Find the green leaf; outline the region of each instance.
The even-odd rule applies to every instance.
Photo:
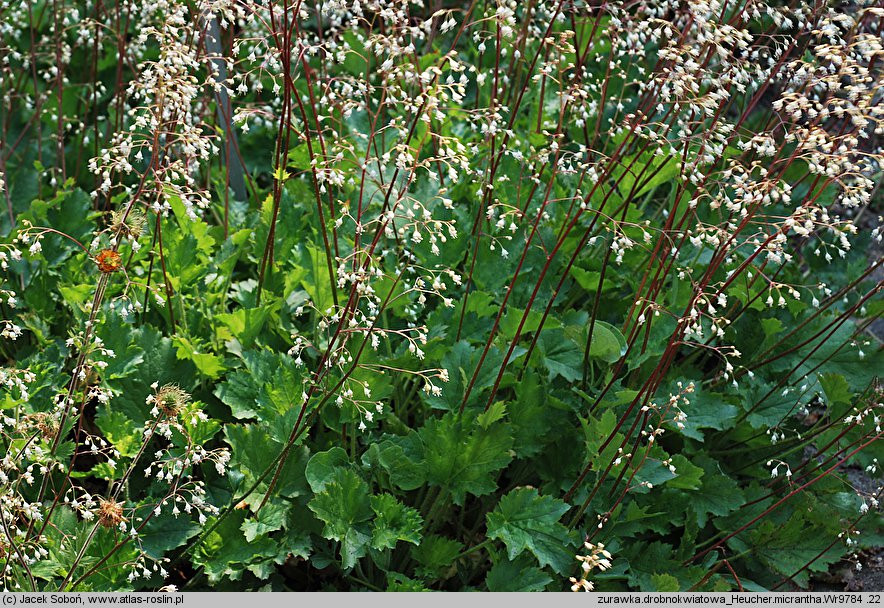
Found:
[[[710,459],[696,460],[705,470],[699,491],[691,494],[690,507],[700,528],[706,525],[709,515],[718,516],[725,516],[738,509],[745,503],[745,497],[737,482],[718,470],[718,464]]]
[[[449,372],[450,382],[445,385],[441,397],[427,397],[427,402],[436,409],[454,410],[459,408],[465,392],[465,388],[478,364],[481,357],[480,349],[473,347],[467,341],[463,340],[451,347],[442,359],[442,366]],[[491,349],[474,383],[470,399],[467,404],[469,406],[477,403],[483,390],[493,385],[503,356],[498,349]],[[476,299],[471,297],[470,302]]]
[[[337,540],[341,542],[340,550],[343,568],[347,569],[352,568],[360,558],[366,554],[371,536],[367,522],[372,515],[367,485],[354,470],[338,468],[333,471],[330,480],[326,481],[323,491],[316,494],[308,506],[325,525],[322,532],[324,538]]]
[[[278,424],[280,419],[290,414],[294,407],[300,406],[301,383],[302,371],[295,366],[290,357],[266,351],[255,351],[249,350],[241,353],[246,370],[240,369],[226,375],[225,381],[218,384],[215,390],[215,395],[231,408],[234,417],[241,419],[255,418],[270,425]],[[281,437],[274,435],[276,439],[286,442],[290,428],[283,432]]]
[[[616,363],[626,351],[626,343],[625,339],[619,330],[610,324],[597,320],[594,325],[592,339],[590,346],[590,357],[595,358],[608,363]]]
[[[615,457],[614,455],[618,448],[619,441],[622,436],[618,434],[612,442],[607,439],[613,433],[617,423],[617,415],[610,409],[606,409],[598,419],[589,416],[583,425],[585,440],[585,453],[591,461],[596,463],[609,462]],[[607,441],[608,444],[604,451],[600,451],[602,445]]]
[[[137,426],[121,412],[106,404],[99,408],[100,415],[96,417],[96,423],[104,435],[124,457],[132,457],[136,455],[141,445],[138,435],[132,432]]]
[[[132,339],[144,353],[142,362],[124,377],[109,380],[108,384],[114,391],[116,395],[109,405],[113,410],[121,412],[136,425],[143,426],[151,407],[145,405],[145,398],[154,392],[150,385],[156,381],[160,386],[168,383],[177,384],[189,392],[195,383],[196,369],[190,361],[177,360],[171,341],[149,325],[133,330]]]
[[[374,460],[385,470],[390,477],[391,482],[401,489],[408,491],[413,490],[423,485],[426,481],[426,465],[422,458],[423,447],[417,434],[413,432],[408,435],[383,441],[378,444],[372,444],[363,460],[368,462]]]
[[[571,267],[571,272],[580,287],[589,292],[594,293],[597,289],[601,277],[600,272],[594,271],[588,271],[575,265]]]
[[[347,454],[341,447],[335,447],[327,451],[317,453],[311,457],[307,464],[305,474],[308,482],[313,492],[318,493],[324,491],[326,486],[333,478],[333,474],[337,468],[349,466],[350,462]]]
[[[535,592],[544,591],[546,587],[554,579],[545,572],[531,563],[530,557],[523,555],[512,561],[502,558],[489,570],[485,580],[489,591],[494,592]]]
[[[563,330],[542,331],[538,343],[538,350],[542,358],[542,363],[548,372],[547,380],[552,380],[558,375],[570,382],[575,381],[582,377],[583,351],[577,344],[565,337]]]
[[[655,592],[676,592],[680,591],[680,587],[678,579],[671,575],[663,573],[665,574],[653,574],[651,578],[653,583]]]
[[[227,328],[232,336],[239,342],[243,348],[251,348],[267,321],[278,306],[278,302],[256,308],[240,308],[231,313],[216,314],[213,318]]]
[[[215,395],[225,404],[229,406],[234,417],[240,419],[254,418],[258,416],[259,407],[260,387],[256,385],[253,374],[246,371],[238,370],[226,376],[226,381],[217,385]]]
[[[393,548],[399,540],[418,545],[422,535],[423,520],[419,513],[416,509],[404,505],[388,493],[370,497],[371,507],[375,514],[373,525],[371,546],[376,549]]]
[[[658,541],[649,543],[635,542],[625,545],[615,556],[614,564],[628,562],[627,577],[631,586],[636,589],[650,590],[655,588],[655,577],[662,573],[668,574],[676,579],[680,588],[689,588],[707,574],[709,569],[705,562],[698,565],[684,566],[677,558],[674,548],[669,544]],[[668,579],[657,579],[663,584],[673,585]]]
[[[724,430],[729,429],[739,412],[739,408],[726,400],[727,396],[722,394],[707,392],[699,388],[697,392],[691,396],[687,403],[682,403],[681,408],[688,418],[683,423],[685,428],[680,430],[685,436],[701,441],[705,438],[701,429],[707,429]]]
[[[307,142],[305,141],[290,149],[288,155],[288,164],[292,167],[301,171],[305,171],[311,169],[311,161]],[[314,139],[310,142],[314,150],[319,150],[321,149],[319,140]]]
[[[245,425],[227,424],[224,429],[225,439],[231,447],[232,456],[237,470],[245,474],[247,481],[257,479],[273,462],[277,454],[276,444],[269,438],[266,430],[255,424]],[[267,449],[272,445],[274,449]]]
[[[667,485],[677,478],[676,474],[672,473],[668,467],[662,464],[662,453],[657,452],[661,457],[654,459],[649,459],[639,466],[633,463],[634,476],[631,483],[636,484],[631,491],[636,494],[644,494],[649,492],[650,488],[641,482],[646,482],[655,487],[665,484]]]
[[[429,484],[448,489],[455,504],[462,505],[467,494],[481,496],[492,492],[497,488],[494,473],[504,468],[511,460],[512,437],[509,425],[498,423],[487,429],[465,425],[455,413],[448,413],[443,418],[429,420],[419,433],[423,448],[423,459],[426,465],[426,478]]]
[[[273,502],[263,506],[258,513],[256,518],[244,521],[241,527],[247,541],[252,542],[259,536],[268,534],[282,528],[285,524],[291,505],[280,502]]]
[[[755,429],[765,429],[777,427],[787,418],[799,409],[802,396],[798,391],[790,388],[783,389],[774,385],[760,381],[756,378],[743,401],[744,408],[751,410],[746,418]]]
[[[684,456],[677,454],[670,459],[676,470],[676,477],[666,482],[667,487],[688,490],[696,490],[700,488],[700,481],[704,474],[704,470],[688,461]]]
[[[499,327],[500,334],[508,340],[514,339],[517,330],[518,330],[524,314],[523,310],[513,307],[509,307],[502,318]],[[520,331],[520,336],[524,336],[533,332],[539,328],[543,316],[541,312],[536,310],[531,310],[528,315]],[[543,328],[550,329],[560,326],[559,320],[548,316]]]
[[[550,406],[547,399],[547,388],[536,375],[527,375],[515,387],[516,399],[507,405],[508,419],[512,425],[514,437],[513,449],[517,456],[524,458],[532,457],[539,453],[546,443],[553,440],[551,431],[557,423],[564,423],[561,417],[566,416],[562,411]]]
[[[318,534],[320,530],[319,523],[307,507],[296,503],[291,510],[285,527],[286,532],[280,541],[280,546],[283,554],[290,554],[304,558],[309,557],[312,547],[311,534]]]
[[[431,591],[421,582],[410,578],[400,573],[392,572],[387,572],[387,592],[424,592]]]
[[[247,514],[242,511],[235,511],[221,522],[218,526],[199,547],[195,555],[195,563],[203,566],[210,583],[214,583],[224,578],[239,580],[249,563],[263,561],[277,555],[278,546],[275,541],[265,536],[257,538],[251,543],[246,540],[240,528]]]
[[[289,178],[289,174],[284,168],[280,166],[273,172],[273,176],[276,181],[283,182]]]
[[[453,574],[455,566],[455,560],[463,548],[463,543],[438,535],[433,534],[425,537],[421,543],[411,549],[411,557],[420,564],[416,569],[416,573],[420,576],[430,578],[447,578]]]
[[[124,378],[133,373],[137,373],[138,366],[144,362],[144,351],[138,343],[139,333],[129,324],[124,321],[119,315],[111,314],[103,324],[99,325],[98,334],[107,349],[114,351],[115,356],[111,358],[106,358],[108,365],[102,372],[102,377],[106,379]]]
[[[206,257],[200,254],[200,244],[195,236],[180,230],[181,226],[169,226],[163,229],[163,235],[166,266],[166,276],[175,293],[179,292],[199,283],[199,279],[205,274],[208,266],[201,261]]]
[[[325,251],[316,247],[308,246],[307,250],[309,257],[309,261],[312,272],[310,280],[304,279],[302,283],[303,288],[307,291],[318,310],[323,313],[334,305],[332,290],[329,284],[329,274],[327,261]]]
[[[177,357],[180,359],[186,359],[192,361],[200,373],[211,379],[218,378],[225,369],[222,357],[209,353],[199,352],[198,348],[192,344],[190,340],[182,336],[175,336],[173,340],[177,348]]]
[[[486,410],[477,416],[477,422],[480,427],[487,430],[490,426],[504,417],[506,413],[506,406],[505,402],[499,401],[494,403]]]
[[[192,236],[196,242],[197,250],[202,253],[207,254],[213,251],[215,244],[215,240],[209,233],[209,225],[201,219],[189,217],[185,207],[180,197],[171,192],[167,192],[174,195],[168,197],[169,201],[178,224],[179,230],[183,235]],[[194,265],[195,259],[185,260],[189,265]],[[164,239],[166,234],[164,230]]]
[[[155,559],[161,559],[167,551],[181,546],[188,540],[200,532],[201,527],[188,516],[182,514],[177,517],[168,512],[164,512],[159,516],[152,517],[139,534],[138,539],[141,547],[147,555]]]
[[[784,328],[782,321],[776,318],[764,318],[759,322],[766,339],[765,342],[769,344],[771,338],[782,332]]]
[[[572,537],[567,528],[559,523],[559,519],[570,507],[562,501],[546,496],[540,496],[535,488],[517,488],[504,496],[493,512],[486,514],[487,534],[489,538],[502,540],[507,547],[509,558],[514,559],[524,550],[530,551],[537,559],[541,566],[551,565],[557,572],[562,573],[573,567],[574,561],[570,548],[573,543]]]
[[[821,374],[819,378],[820,383],[825,393],[827,402],[830,404],[842,403],[843,404],[849,404],[852,402],[854,395],[843,375],[836,373],[829,373],[825,374]]]
[[[864,390],[875,377],[879,375],[884,363],[884,349],[865,347],[864,351],[854,338],[855,324],[848,322],[839,326],[834,332],[823,332],[820,338],[814,340],[798,349],[793,356],[783,358],[773,363],[771,369],[778,371],[791,370],[797,360],[800,364],[794,374],[795,379],[818,371],[824,374],[829,373],[836,373],[843,376],[851,389],[857,392]],[[804,334],[813,335],[819,328],[815,325],[806,327]],[[820,325],[826,321],[819,319]]]
[[[651,531],[662,534],[670,527],[670,521],[677,512],[673,509],[668,511],[649,512],[653,507],[649,505],[640,507],[635,501],[630,501],[624,510],[620,507],[614,512],[613,527],[609,530],[619,538],[633,537],[641,533]]]
[[[622,167],[632,167],[627,171],[621,169],[622,176],[618,181],[620,191],[623,197],[631,196],[636,198],[653,189],[669,181],[678,174],[679,168],[678,156],[670,153],[661,157],[647,151],[642,153],[638,159],[633,162],[633,158],[625,159]],[[632,192],[633,187],[636,187],[636,191]]]
[[[783,525],[779,525],[771,521],[762,521],[750,535],[753,555],[765,565],[781,575],[792,577],[799,586],[806,587],[809,576],[808,571],[825,571],[828,565],[838,561],[844,549],[837,545],[824,552],[834,539],[822,534],[808,534],[810,528],[804,518],[796,515]],[[799,572],[808,563],[812,565],[806,570]]]
[[[309,458],[309,449],[304,445],[292,447],[279,476],[279,481],[276,487],[279,495],[288,498],[292,498],[309,495],[310,491],[305,475],[305,471]],[[281,444],[278,449],[277,454],[283,450]]]

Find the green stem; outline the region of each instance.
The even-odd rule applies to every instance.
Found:
[[[347,574],[346,577],[354,582],[367,588],[377,592],[384,592],[385,590],[373,584],[359,578],[351,574]]]
[[[455,561],[465,557],[473,553],[481,550],[489,545],[494,541],[491,539],[487,539],[481,543],[470,548],[462,552],[455,557]]]
[[[446,503],[445,499],[448,493],[448,487],[444,485],[439,491],[432,503],[430,510],[425,520],[424,528],[424,532],[427,533],[433,530],[433,523],[438,516],[441,509]]]

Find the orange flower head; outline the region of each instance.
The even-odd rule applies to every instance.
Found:
[[[96,262],[100,271],[104,273],[110,273],[118,271],[122,268],[122,260],[120,255],[115,251],[111,249],[104,249],[96,257]]]

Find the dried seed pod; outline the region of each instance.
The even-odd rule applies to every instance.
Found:
[[[121,503],[117,503],[113,498],[108,500],[101,500],[99,504],[97,516],[100,525],[106,528],[111,528],[119,526],[119,524],[127,520],[123,515],[123,508]]]

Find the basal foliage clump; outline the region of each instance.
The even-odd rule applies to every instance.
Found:
[[[1,232],[0,582],[5,590],[587,590],[748,590],[808,588],[814,575],[842,562],[861,569],[865,550],[881,547],[881,347],[880,343],[883,10],[873,2],[662,1],[630,3],[567,1],[278,0],[0,1],[0,158]]]

